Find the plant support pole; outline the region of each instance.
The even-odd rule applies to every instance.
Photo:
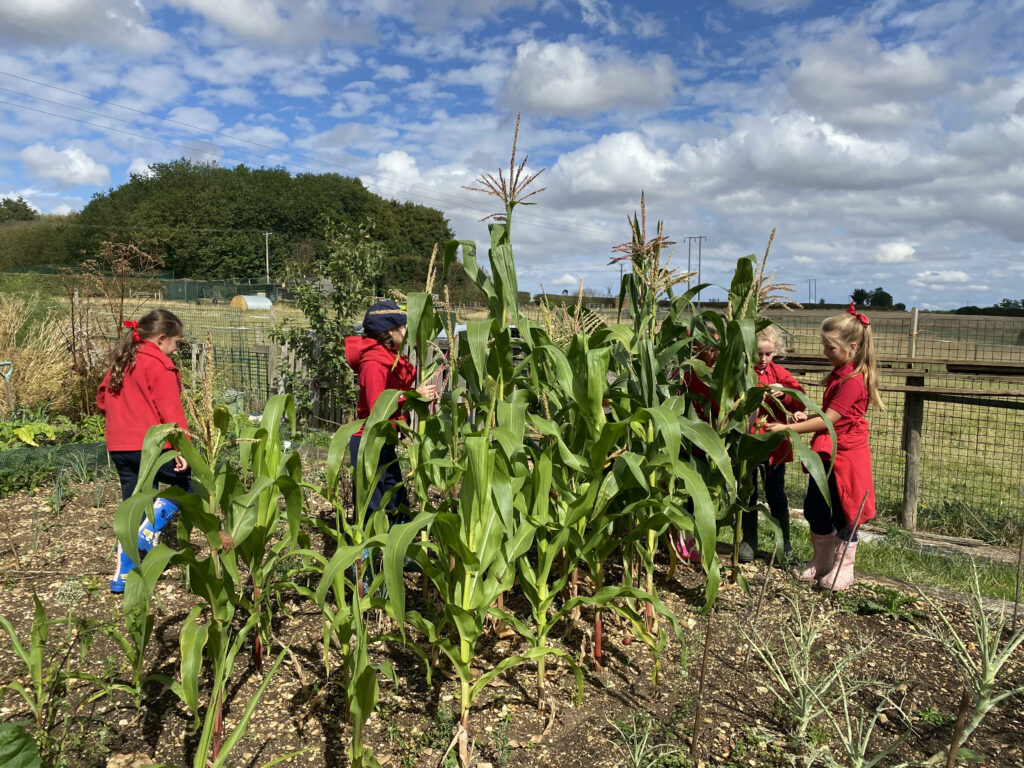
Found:
[[[691,761],[696,761],[699,732],[703,707],[703,703],[709,658],[709,652],[711,641],[711,631],[714,612],[714,604],[712,604],[708,616],[699,682],[692,733],[690,755]]]

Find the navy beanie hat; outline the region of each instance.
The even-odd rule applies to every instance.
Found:
[[[376,337],[383,333],[407,324],[407,315],[399,305],[392,301],[380,301],[372,305],[367,311],[363,320],[363,335],[371,337]]]

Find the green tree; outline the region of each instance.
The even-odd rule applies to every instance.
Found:
[[[36,219],[39,214],[26,203],[20,195],[17,199],[8,198],[6,197],[0,200],[0,223],[11,221],[30,221]]]
[[[891,294],[886,291],[881,287],[878,287],[870,292],[867,304],[873,308],[885,309],[893,307],[893,298]]]
[[[325,219],[350,228],[372,223],[371,237],[382,245],[386,260],[415,255],[423,266],[417,282],[422,286],[427,260],[434,243],[447,241],[452,235],[442,212],[419,205],[385,200],[366,189],[360,180],[335,174],[290,174],[285,168],[253,169],[240,165],[230,169],[183,159],[151,166],[148,175],[133,175],[129,182],[97,196],[83,209],[72,252],[84,258],[97,253],[101,241],[134,238],[148,251],[159,256],[177,276],[209,279],[263,276],[265,269],[265,232],[269,232],[270,272],[277,278],[303,264],[304,275],[314,275],[313,263],[326,258],[331,245],[322,238]]]
[[[293,350],[305,368],[304,376],[286,381],[286,389],[294,396],[300,412],[304,417],[319,417],[324,394],[330,391],[343,394],[348,408],[353,404],[353,374],[345,362],[344,338],[354,333],[354,322],[366,309],[375,293],[376,282],[384,267],[383,245],[373,240],[367,227],[354,227],[328,222],[322,237],[328,248],[326,258],[316,262],[312,276],[293,274],[288,278],[295,281],[294,294],[296,304],[302,311],[310,327],[283,326],[274,330],[274,339]]]
[[[856,305],[861,306],[866,306],[870,298],[870,292],[865,289],[857,288],[853,290],[850,296],[851,301]]]

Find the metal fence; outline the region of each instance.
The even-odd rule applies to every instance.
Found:
[[[885,363],[880,378],[887,409],[868,411],[878,506],[882,517],[907,523],[908,467],[917,492],[913,509],[920,527],[964,533],[991,540],[1009,540],[1024,510],[1024,347],[1024,318],[964,316],[920,313],[915,335],[911,313],[871,313],[879,355]],[[280,374],[297,375],[296,362],[271,341],[269,331],[285,310],[276,306],[272,312],[242,311],[222,305],[188,303],[170,307],[183,319],[187,336],[197,346],[209,336],[213,341],[217,386],[242,401],[250,412],[260,411],[269,396],[278,390]],[[794,371],[819,403],[822,389],[818,382],[828,370],[820,351],[819,329],[821,320],[835,311],[806,310],[777,316],[790,356],[779,361]],[[807,478],[796,464],[788,469],[788,491],[795,505],[801,506]],[[325,392],[319,405],[330,411],[325,423],[342,421],[342,401],[335,402],[337,393]],[[186,367],[195,368],[198,362],[183,350]]]
[[[886,410],[873,409],[868,412],[877,503],[881,517],[906,525],[999,541],[1015,540],[1022,525],[1024,468],[1024,318],[945,315],[929,313],[870,314],[881,365],[879,378]],[[829,312],[779,315],[776,322],[783,329],[793,365],[809,394],[820,402],[822,389],[817,383],[828,368],[811,364],[821,353],[819,326]],[[808,477],[795,465],[786,476],[791,500],[800,505]]]

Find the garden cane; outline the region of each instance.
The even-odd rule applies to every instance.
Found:
[[[863,498],[856,518],[854,522],[854,526],[851,538],[845,541],[840,561],[844,560],[852,540],[856,536],[859,529],[860,522],[869,492],[866,491]],[[835,574],[830,585],[829,592],[834,592],[834,588],[839,576],[839,569],[836,569]]]
[[[0,374],[3,378],[5,391],[8,404],[8,411],[13,412],[15,408],[15,402],[12,388],[11,379],[13,372],[13,361],[2,361],[0,364]]]

